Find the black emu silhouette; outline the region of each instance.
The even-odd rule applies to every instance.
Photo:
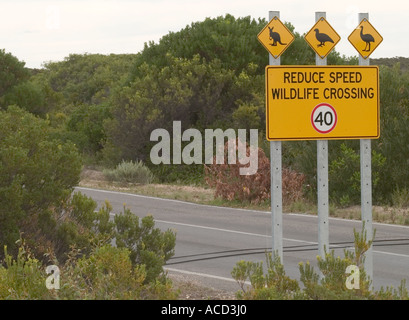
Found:
[[[372,35],[370,34],[363,34],[363,26],[361,26],[360,36],[362,40],[366,43],[366,45],[363,51],[369,52],[371,47],[371,42],[373,42],[375,41]]]
[[[316,34],[316,38],[320,43],[319,42],[318,47],[321,47],[325,45],[325,42],[329,42],[334,43],[334,42],[328,35],[323,33],[319,33],[319,31],[318,29],[314,29],[314,30]]]
[[[277,46],[277,42],[278,43],[281,45],[286,45],[286,43],[282,43],[281,41],[281,37],[279,33],[275,32],[273,32],[273,28],[275,27],[268,27],[270,32],[269,40],[274,40],[272,44],[269,45],[273,46]]]

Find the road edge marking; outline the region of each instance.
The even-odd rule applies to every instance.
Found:
[[[271,215],[271,211],[254,210],[248,209],[227,207],[211,205],[202,204],[173,199],[169,199],[150,196],[142,195],[132,193],[117,191],[115,191],[76,186],[75,189],[82,189],[92,191],[130,196],[150,199],[155,200],[159,200],[172,202],[190,205],[194,206],[198,206],[212,208],[218,208],[228,210],[234,210],[251,212],[260,213],[264,214]],[[285,216],[298,216],[308,218],[313,218],[318,219],[317,215],[304,214],[300,213],[284,213]],[[409,229],[409,226],[390,224],[377,222],[373,222],[373,225],[380,225],[390,227]],[[356,223],[362,223],[362,220],[355,220],[333,217],[329,217],[330,220],[335,220]]]
[[[167,271],[180,273],[190,275],[194,275],[196,276],[209,278],[213,279],[226,281],[233,282],[237,283],[237,281],[232,278],[228,278],[219,276],[202,273],[183,270],[166,267],[164,265],[163,269]],[[251,286],[251,283],[247,281],[244,283]]]

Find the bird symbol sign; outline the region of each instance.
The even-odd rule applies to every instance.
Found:
[[[341,38],[326,20],[326,19],[322,17],[317,22],[312,28],[305,36],[305,39],[312,48],[316,53],[318,55],[323,59],[330,53],[335,46],[340,40]]]
[[[261,43],[274,58],[278,58],[289,46],[293,42],[295,38],[289,29],[281,22],[276,15],[263,29],[258,35],[257,38]]]
[[[356,29],[352,32],[348,39],[350,42],[364,59],[367,59],[370,55],[384,39],[382,37],[369,22],[367,19],[363,19]]]

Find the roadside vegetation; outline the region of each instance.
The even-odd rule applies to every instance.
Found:
[[[137,218],[126,208],[111,219],[109,203],[97,211],[94,200],[72,191],[77,185],[116,189],[201,203],[270,210],[269,145],[265,140],[264,69],[269,57],[255,37],[267,23],[266,19],[237,18],[227,15],[194,23],[177,32],[168,33],[157,43],[149,42],[140,53],[119,55],[71,54],[62,61],[45,63],[42,69],[29,69],[10,52],[0,51],[0,299],[79,299],[174,298],[177,294],[162,267],[173,254],[176,234],[170,230],[163,232],[156,228],[153,217]],[[380,67],[381,113],[381,138],[372,142],[372,156],[374,220],[409,225],[409,171],[407,167],[409,156],[409,74],[406,58],[376,60]],[[172,121],[181,121],[182,131],[193,127],[203,133],[205,129],[259,129],[259,170],[254,176],[239,176],[238,165],[152,164],[149,155],[154,142],[149,140],[153,129],[162,128],[172,132]],[[316,213],[316,143],[309,141],[283,143],[283,199],[286,212]],[[329,142],[330,215],[359,219],[360,186],[359,142],[351,140]],[[283,55],[281,62],[285,65],[315,64],[315,54],[291,24],[286,26],[293,31],[296,39]],[[47,265],[57,265],[66,276],[58,293],[44,288],[45,269]],[[357,57],[345,57],[334,51],[327,57],[330,65],[357,64]]]
[[[277,300],[409,300],[409,292],[406,286],[406,281],[402,280],[398,288],[388,287],[383,287],[379,290],[373,290],[372,281],[367,277],[364,267],[365,253],[371,245],[374,239],[374,234],[372,240],[366,241],[367,237],[363,227],[361,232],[354,231],[354,249],[344,249],[344,257],[335,256],[334,251],[326,252],[324,257],[317,256],[318,271],[308,262],[299,262],[300,282],[287,276],[278,256],[270,253],[266,253],[266,271],[263,267],[263,262],[239,261],[231,272],[232,276],[238,283],[241,289],[236,293],[237,299],[260,300],[272,299]],[[350,265],[357,268],[350,275],[346,271]]]

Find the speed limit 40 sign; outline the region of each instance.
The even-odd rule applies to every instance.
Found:
[[[372,139],[379,138],[379,71],[377,66],[266,66],[266,132],[268,140],[287,140],[352,139]]]
[[[315,130],[320,133],[326,134],[332,131],[335,127],[337,123],[337,115],[336,111],[332,106],[327,103],[321,103],[315,107],[311,115],[311,123]]]

